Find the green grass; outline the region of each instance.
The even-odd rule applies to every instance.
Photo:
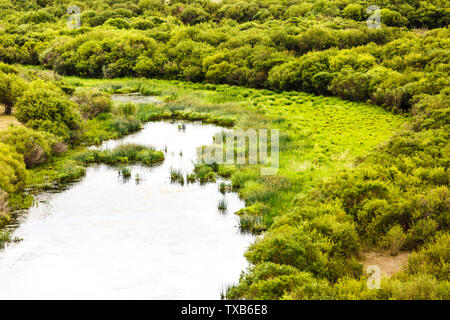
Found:
[[[112,150],[107,150],[103,151],[97,150],[91,150],[85,151],[74,156],[74,159],[83,163],[88,164],[95,163],[118,164],[136,163],[136,162],[148,165],[160,162],[164,160],[164,154],[160,151],[156,151],[152,148],[142,146],[133,144],[125,144],[119,146]]]
[[[363,103],[350,102],[333,97],[318,96],[299,92],[276,92],[223,85],[196,84],[187,82],[144,79],[119,79],[105,80],[67,77],[63,80],[72,85],[99,88],[110,93],[151,92],[158,95],[164,103],[153,105],[138,105],[138,109],[134,117],[142,122],[166,119],[180,119],[245,129],[280,129],[280,167],[277,176],[261,177],[258,169],[251,166],[220,166],[214,169],[203,166],[196,168],[196,178],[202,182],[215,181],[215,173],[232,178],[233,186],[248,205],[261,201],[269,208],[257,222],[258,228],[271,226],[274,218],[285,212],[292,204],[295,198],[310,191],[317,183],[338,170],[344,168],[352,168],[358,160],[382,142],[387,140],[396,130],[409,121],[407,116],[390,114],[381,107]]]
[[[219,201],[218,205],[218,209],[221,211],[226,211],[228,206],[228,203],[226,199],[223,199]]]
[[[171,182],[178,183],[184,186],[185,180],[184,176],[181,170],[171,168],[170,170],[170,174]]]

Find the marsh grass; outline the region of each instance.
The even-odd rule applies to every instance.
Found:
[[[232,190],[232,186],[230,184],[223,182],[222,181],[219,185],[219,191],[223,194],[225,194],[227,192],[231,192]]]
[[[130,179],[131,177],[131,170],[129,168],[125,167],[120,170],[120,175],[126,180]]]
[[[262,217],[256,216],[243,216],[239,217],[239,227],[242,232],[247,232],[255,234],[258,234],[262,232],[267,230],[267,226],[263,222],[263,221]]]
[[[194,172],[196,179],[200,181],[201,183],[214,182],[216,181],[216,174],[214,170],[215,166],[213,165],[200,164],[196,164],[194,170]]]
[[[134,144],[123,144],[112,150],[89,150],[78,154],[74,156],[74,159],[83,163],[88,164],[95,163],[116,164],[139,163],[149,165],[160,162],[164,160],[164,155],[161,151],[157,151],[152,148]]]
[[[187,174],[186,177],[186,181],[189,183],[193,183],[196,181],[196,177],[195,174]]]
[[[184,175],[183,174],[181,170],[172,168],[170,170],[170,174],[171,182],[176,183],[180,183],[178,184],[184,185],[185,181]]]
[[[228,203],[226,199],[221,199],[218,204],[218,206],[217,206],[219,210],[223,212],[227,211],[228,205]]]
[[[203,183],[216,181],[216,175],[231,178],[233,190],[237,190],[248,206],[256,202],[263,202],[268,209],[263,212],[261,218],[243,217],[242,225],[244,229],[262,230],[268,228],[273,222],[274,218],[289,210],[297,197],[308,192],[321,181],[337,170],[353,167],[356,160],[390,137],[398,128],[410,120],[404,116],[390,114],[382,108],[368,104],[345,101],[338,98],[317,96],[300,92],[276,92],[223,85],[199,84],[187,82],[145,79],[119,79],[103,80],[66,77],[66,82],[80,82],[84,87],[100,88],[108,92],[118,93],[143,92],[145,87],[166,102],[162,104],[137,105],[137,110],[133,117],[141,122],[163,120],[184,120],[215,124],[225,127],[237,127],[243,129],[268,129],[275,128],[280,130],[280,168],[276,179],[260,176],[259,168],[246,165],[229,166],[221,165],[216,169],[203,165],[196,166],[194,173],[197,180]]]
[[[0,231],[0,249],[3,249],[6,243],[11,242],[12,240],[9,232],[7,231]]]

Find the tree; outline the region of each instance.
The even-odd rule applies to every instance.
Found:
[[[25,81],[20,77],[14,74],[7,74],[0,72],[0,103],[5,105],[5,114],[10,115],[12,112],[12,108],[19,98],[23,93],[25,89]]]
[[[70,140],[72,141],[76,139],[81,128],[81,117],[74,102],[70,101],[63,91],[54,85],[40,80],[32,81],[17,103],[16,118],[27,126],[33,129],[48,132],[60,137],[66,141]]]
[[[359,4],[353,4],[355,3],[347,5],[343,10],[342,13],[344,17],[349,18],[356,21],[362,21],[364,17],[363,7]]]

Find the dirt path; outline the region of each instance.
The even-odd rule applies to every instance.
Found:
[[[365,259],[363,262],[364,270],[367,270],[367,267],[371,265],[376,265],[380,267],[382,275],[385,276],[390,277],[396,273],[400,271],[406,266],[408,259],[408,252],[404,252],[400,253],[396,256],[392,256],[387,252],[364,252],[363,255]]]
[[[0,130],[7,128],[10,124],[21,125],[21,124],[14,116],[10,115],[4,115],[4,110],[3,106],[0,105]]]

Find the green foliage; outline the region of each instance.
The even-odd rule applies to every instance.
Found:
[[[370,1],[255,1],[171,1],[149,0],[115,3],[91,1],[81,3],[83,27],[74,31],[66,28],[66,8],[58,2],[43,0],[0,3],[0,60],[7,63],[38,64],[64,75],[104,78],[133,76],[192,81],[197,83],[145,81],[149,86],[138,86],[145,80],[111,80],[111,92],[157,94],[167,103],[161,106],[121,106],[109,113],[111,103],[99,93],[74,93],[79,108],[63,93],[72,94],[74,87],[48,72],[26,72],[21,68],[0,63],[0,100],[8,113],[15,105],[17,118],[31,128],[49,132],[67,141],[76,141],[81,133],[82,122],[78,109],[85,120],[83,142],[96,143],[140,130],[143,121],[167,119],[183,119],[246,128],[273,127],[281,129],[280,169],[277,177],[261,177],[257,168],[202,165],[196,167],[195,177],[204,182],[215,180],[217,174],[231,177],[233,187],[246,202],[247,208],[240,213],[240,229],[266,233],[246,254],[254,265],[227,294],[228,298],[270,299],[448,299],[450,290],[448,279],[449,175],[449,118],[448,42],[449,6],[445,1],[409,1],[403,4],[389,0],[381,4],[381,29],[369,29],[364,25]],[[80,164],[101,161],[109,163],[148,162],[158,161],[162,154],[134,147],[123,151],[88,151],[71,160],[46,156],[49,167],[38,166],[30,170],[28,185],[48,187],[49,181],[73,180],[83,175],[85,170]],[[17,131],[17,138],[8,135],[8,145],[0,143],[0,187],[10,203],[19,199],[18,192],[25,187],[26,170],[21,153],[26,156],[28,143],[47,151],[52,143],[39,133]],[[381,290],[368,290],[358,262],[360,245],[389,247],[394,254],[399,250],[420,250],[411,254],[407,272],[382,281]],[[299,91],[376,104],[396,113],[410,113],[412,122],[399,130],[402,120],[373,106],[347,102],[338,99],[286,91]],[[270,89],[275,91],[228,87],[221,84]],[[376,146],[391,135],[394,129],[398,132],[384,143]]]
[[[14,73],[5,73],[0,70],[0,104],[5,104],[5,114],[11,114],[12,108],[17,101],[23,93],[25,89],[25,81],[19,76]],[[2,68],[6,71],[12,71],[5,68]]]
[[[23,189],[25,186],[27,174],[24,161],[23,156],[16,152],[14,147],[1,143],[0,144],[0,189],[8,193],[12,193],[19,190]]]
[[[66,141],[77,141],[81,127],[81,118],[77,110],[75,103],[71,102],[59,88],[52,84],[41,80],[36,80],[31,82],[17,103],[17,109],[15,115],[18,120],[32,129],[49,132],[61,138]]]
[[[420,251],[412,253],[409,257],[407,272],[413,275],[422,274],[430,275],[440,280],[450,281],[450,235],[447,233],[438,234],[435,239],[424,246]]]
[[[219,167],[215,164],[196,164],[195,167],[194,172],[197,180],[198,180],[203,183],[208,182],[212,182],[216,181],[216,173]]]
[[[12,127],[0,131],[0,142],[7,144],[15,148],[15,150],[23,156],[26,166],[30,168],[42,163],[51,156],[58,153],[64,149],[61,145],[61,141],[51,134],[43,132],[39,132],[23,127]]]
[[[135,104],[131,103],[128,103],[124,104],[120,104],[117,108],[117,113],[122,116],[125,117],[129,117],[135,115],[137,111],[137,108]]]
[[[185,180],[184,177],[183,173],[179,170],[178,170],[171,168],[170,173],[171,182],[176,182],[182,185],[184,185]],[[187,179],[190,180],[192,181],[192,179]]]
[[[326,281],[317,281],[310,273],[297,271],[299,270],[290,266],[277,264],[269,262],[265,262],[252,268],[249,273],[241,277],[239,285],[231,288],[227,291],[226,296],[229,299],[258,299],[271,300],[284,298],[285,293],[295,289],[299,299],[327,299],[329,296],[330,288]]]
[[[109,95],[105,93],[98,90],[79,90],[72,96],[72,100],[77,103],[82,116],[85,119],[91,119],[103,113],[109,113],[112,109],[112,102]]]
[[[406,236],[402,229],[400,225],[396,225],[392,227],[391,227],[387,233],[386,234],[383,240],[385,246],[388,247],[391,255],[397,255],[402,248],[406,240]]]
[[[359,4],[353,3],[354,4],[349,4],[343,9],[342,13],[344,17],[349,18],[356,21],[361,21],[364,17],[364,10],[363,6]]]
[[[150,165],[164,160],[164,154],[159,151],[155,151],[154,149],[132,144],[125,144],[115,148],[115,149],[109,151],[90,150],[82,153],[75,156],[74,159],[87,164],[92,163],[121,164],[138,162],[143,164]]]

